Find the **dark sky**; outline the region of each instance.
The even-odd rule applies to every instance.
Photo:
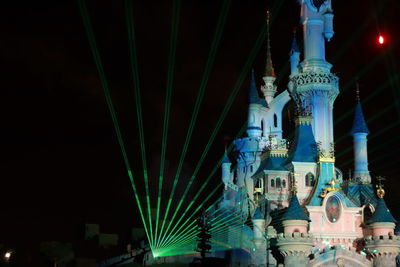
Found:
[[[76,1],[3,1],[0,6],[1,130],[1,191],[2,215],[0,237],[2,242],[20,242],[28,240],[74,240],[76,225],[87,222],[101,224],[102,230],[127,235],[131,226],[140,226],[138,213],[117,141]],[[398,75],[400,54],[398,37],[400,4],[397,0],[333,1],[335,16],[335,35],[327,47],[327,60],[335,65],[332,70],[339,76],[342,91],[335,103],[335,118],[344,118],[335,125],[336,150],[338,154],[351,146],[352,140],[349,134],[353,118],[355,88],[352,78],[359,76],[362,99],[377,92],[362,105],[371,132],[369,144],[371,174],[387,176],[387,200],[395,215],[400,218],[400,209],[397,205],[399,150],[400,91]],[[194,169],[265,20],[266,9],[278,1],[233,0],[191,142],[175,199],[178,199]],[[164,194],[170,191],[171,182],[177,166],[211,43],[222,1],[187,1],[182,2],[180,17],[167,155],[168,162]],[[133,1],[146,148],[152,188],[152,200],[154,204],[160,154],[171,20],[172,1]],[[134,173],[142,173],[134,96],[129,67],[129,53],[123,1],[87,1],[87,3],[111,92]],[[271,30],[272,54],[275,71],[280,74],[278,87],[280,92],[286,88],[288,54],[293,28],[298,25],[299,9],[294,0],[286,0],[276,15]],[[247,116],[247,79],[243,85],[201,169],[190,196],[209,173],[223,152],[225,139],[236,135]],[[337,158],[337,164],[346,174],[351,165],[352,149]],[[265,45],[253,64],[260,84],[265,58]],[[384,34],[388,42],[384,47],[378,46],[376,41],[379,31]],[[206,191],[210,191],[219,181],[219,171]],[[138,185],[142,189],[142,177],[138,176]]]

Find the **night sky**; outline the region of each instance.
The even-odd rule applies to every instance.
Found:
[[[13,243],[48,240],[74,241],[78,224],[99,222],[102,231],[127,236],[132,227],[141,225],[130,185],[85,31],[76,1],[3,1],[0,5],[0,63],[1,73],[0,108],[1,202],[0,242]],[[396,0],[344,1],[333,0],[335,37],[327,45],[327,60],[334,65],[332,71],[340,77],[341,93],[335,103],[334,115],[336,119],[346,114],[335,126],[336,154],[352,146],[351,129],[355,99],[354,77],[359,76],[362,100],[377,92],[363,104],[364,112],[371,133],[368,145],[371,174],[386,176],[387,202],[396,218],[400,218],[397,195],[400,184],[398,180],[400,129],[400,95],[399,64],[400,2]],[[239,76],[265,20],[266,10],[278,1],[245,1],[233,0],[183,169],[175,199],[179,199],[212,132],[231,91]],[[166,180],[164,187],[164,196],[169,193],[188,127],[222,2],[213,0],[189,1],[182,1],[180,15],[167,154]],[[171,22],[172,1],[137,1],[133,3],[147,158],[152,188],[151,200],[154,204],[159,168]],[[132,166],[142,193],[143,182],[135,104],[130,68],[128,42],[123,1],[90,1],[87,4],[103,64]],[[288,72],[288,55],[293,29],[299,22],[299,8],[294,0],[286,0],[275,16],[271,31],[272,58],[278,77],[279,93],[286,88]],[[225,140],[234,137],[246,120],[248,79],[246,79],[202,167],[191,192],[192,196],[223,154]],[[265,44],[260,51],[253,65],[260,85],[265,61]],[[337,164],[347,176],[353,152],[349,151],[337,158]],[[220,181],[219,170],[200,201]],[[383,47],[376,44],[379,31],[386,37],[387,42]]]

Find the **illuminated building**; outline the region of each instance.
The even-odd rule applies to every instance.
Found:
[[[230,229],[226,233],[212,236],[218,245],[214,256],[228,258],[231,266],[295,266],[396,266],[396,257],[399,253],[400,239],[394,232],[396,221],[385,204],[383,185],[378,185],[378,191],[375,195],[368,166],[367,139],[369,131],[365,122],[360,101],[357,100],[354,121],[351,131],[354,143],[354,174],[344,181],[342,171],[335,166],[333,115],[334,102],[339,93],[339,78],[331,72],[332,65],[325,60],[325,42],[333,37],[333,13],[330,0],[301,0],[301,22],[303,26],[303,61],[300,62],[300,50],[295,37],[290,52],[291,72],[287,89],[276,96],[275,76],[268,37],[266,65],[261,88],[257,88],[255,75],[252,71],[249,94],[247,137],[234,140],[234,152],[230,160],[226,156],[222,164],[222,180],[225,184],[223,198],[215,209],[226,214],[235,214],[237,220],[228,222]],[[282,123],[284,107],[291,101],[295,102],[296,112],[295,130],[293,140],[284,139]]]

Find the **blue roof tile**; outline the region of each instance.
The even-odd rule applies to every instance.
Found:
[[[296,194],[293,194],[290,200],[289,206],[288,208],[281,218],[281,220],[301,220],[310,221],[310,219],[306,214],[304,211],[305,210],[301,207]]]
[[[377,204],[374,214],[373,213],[372,218],[367,221],[367,223],[386,222],[390,222],[395,223],[397,222],[392,215],[387,207],[385,202],[383,198],[379,198]]]
[[[295,137],[290,159],[295,162],[316,162],[317,154],[317,146],[312,130],[311,125],[307,124],[299,124],[296,128],[295,133]]]
[[[353,125],[351,132],[352,134],[357,133],[365,133],[369,134],[369,130],[365,121],[363,113],[362,108],[360,101],[358,101],[355,111],[355,115]]]

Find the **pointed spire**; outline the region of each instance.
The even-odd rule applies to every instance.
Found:
[[[376,208],[374,213],[371,218],[366,222],[369,223],[379,223],[384,222],[397,223],[397,222],[394,218],[390,212],[390,210],[388,209],[384,200],[385,190],[384,191],[382,181],[386,179],[385,178],[378,176],[377,179],[378,180],[377,191],[378,200]]]
[[[266,53],[267,58],[266,63],[265,72],[264,76],[276,77],[273,66],[272,61],[270,47],[270,13],[271,12],[267,11],[267,55]]]
[[[231,164],[231,162],[228,156],[227,149],[225,145],[225,150],[222,162],[222,164],[227,163]]]
[[[285,221],[286,220],[299,220],[310,221],[310,220],[309,216],[305,213],[298,200],[297,196],[295,192],[293,192],[293,194],[290,200],[290,202],[288,208],[282,217],[281,220]]]
[[[366,222],[370,224],[372,223],[383,222],[388,222],[397,223],[397,221],[392,215],[387,207],[386,202],[385,204],[384,198],[378,198],[377,205],[374,214],[371,216],[373,217]]]
[[[251,76],[249,92],[249,104],[258,104],[260,99],[258,94],[256,82],[255,78],[254,69],[252,69]]]
[[[293,55],[295,53],[300,53],[300,51],[297,43],[296,34],[296,29],[294,29],[293,33],[293,37],[291,46],[290,55]]]
[[[352,134],[359,133],[364,133],[369,134],[369,130],[365,121],[364,117],[360,100],[359,91],[359,84],[357,80],[356,87],[356,96],[357,104],[355,109],[355,113],[353,125],[351,132]]]

